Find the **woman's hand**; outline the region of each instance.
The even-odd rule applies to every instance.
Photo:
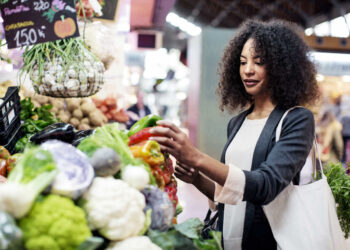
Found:
[[[180,163],[181,162],[177,162],[175,168],[175,176],[181,180],[185,182],[190,184],[194,184],[195,181],[199,174],[199,171],[192,167],[190,167]]]
[[[175,157],[178,161],[185,165],[194,167],[198,166],[198,161],[201,157],[202,153],[192,145],[187,135],[183,132],[176,126],[170,122],[162,120],[157,122],[158,127],[154,127],[149,132],[155,135],[149,139],[151,140],[155,140],[161,145],[161,149],[169,153]]]

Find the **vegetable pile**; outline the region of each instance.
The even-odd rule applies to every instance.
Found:
[[[350,230],[350,176],[346,174],[346,169],[342,165],[340,162],[336,164],[334,163],[330,163],[325,167],[324,172],[328,182],[331,189],[337,205],[337,213],[339,221],[346,238],[350,237],[349,236]],[[348,162],[347,170],[350,167]]]
[[[35,144],[28,146],[16,161],[11,161],[12,169],[5,183],[0,183],[0,249],[59,250],[107,249],[111,250],[162,249],[221,249],[221,233],[212,233],[212,239],[203,240],[200,235],[203,224],[198,220],[189,220],[181,224],[176,224],[177,209],[176,182],[172,174],[172,165],[169,156],[163,154],[157,142],[148,140],[149,136],[144,130],[156,124],[160,117],[149,116],[134,125],[130,131],[119,130],[119,123],[112,123],[96,128],[94,132],[83,134],[77,146],[73,146],[72,138],[76,138],[78,134],[85,131],[76,132],[70,124],[56,123],[50,125],[30,138]],[[6,233],[4,223],[8,223]],[[4,157],[11,158],[4,152]]]
[[[157,142],[149,140],[152,135],[150,132],[151,127],[156,126],[156,122],[162,118],[155,115],[148,115],[137,122],[131,127],[128,133],[129,137],[129,141],[128,143],[131,151],[134,157],[142,160],[150,165],[152,173],[156,180],[158,187],[167,193],[173,204],[175,211],[178,204],[177,189],[177,184],[175,179],[173,175],[174,171],[171,159],[168,154],[161,153],[160,146]]]
[[[125,122],[129,121],[129,117],[125,110],[123,109],[119,109],[118,107],[116,98],[112,97],[107,97],[104,99],[92,98],[92,100],[95,104],[98,109],[106,116],[109,121],[124,122]]]
[[[28,74],[35,90],[39,94],[56,97],[83,97],[93,95],[101,89],[104,81],[103,74],[105,70],[102,62],[88,50],[84,42],[79,38],[71,38],[33,45],[30,49],[28,46],[23,54],[24,65],[21,69],[21,76]]]
[[[81,130],[85,130],[92,129],[104,125],[108,120],[89,98],[72,98],[66,99],[49,97],[37,94],[31,97],[34,107],[42,107],[46,105],[52,105],[51,112],[55,114],[58,119],[63,122],[72,124],[76,129]]]

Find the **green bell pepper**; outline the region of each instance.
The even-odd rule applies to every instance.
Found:
[[[128,133],[128,135],[129,137],[145,128],[149,127],[156,126],[157,121],[162,120],[162,117],[161,117],[157,115],[151,114],[152,115],[148,115],[142,118],[133,125],[130,129]]]

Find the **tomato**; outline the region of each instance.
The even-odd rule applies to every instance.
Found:
[[[164,179],[162,173],[161,169],[158,167],[153,167],[155,168],[151,168],[151,172],[154,177],[155,177],[157,184],[157,186],[161,189],[163,189],[165,185]]]
[[[10,156],[10,155],[9,151],[5,148],[6,147],[0,146],[0,158],[3,159],[7,160]]]
[[[175,211],[176,209],[176,207],[178,203],[177,190],[177,186],[176,182],[172,182],[174,181],[171,182],[167,185],[164,187],[164,191],[167,193],[168,193],[170,199],[173,203]]]
[[[170,173],[171,176],[174,172],[174,170],[173,163],[170,157],[166,157],[165,161],[165,165],[166,165],[168,170]]]
[[[6,177],[7,171],[7,161],[4,159],[0,159],[0,175],[4,177]]]

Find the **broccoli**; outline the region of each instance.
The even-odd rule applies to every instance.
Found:
[[[33,207],[27,216],[23,217],[19,222],[19,225],[22,230],[24,238],[25,246],[27,250],[73,250],[75,249],[88,238],[92,236],[91,232],[88,227],[84,211],[75,205],[73,201],[67,198],[51,194],[45,197],[39,196]]]

